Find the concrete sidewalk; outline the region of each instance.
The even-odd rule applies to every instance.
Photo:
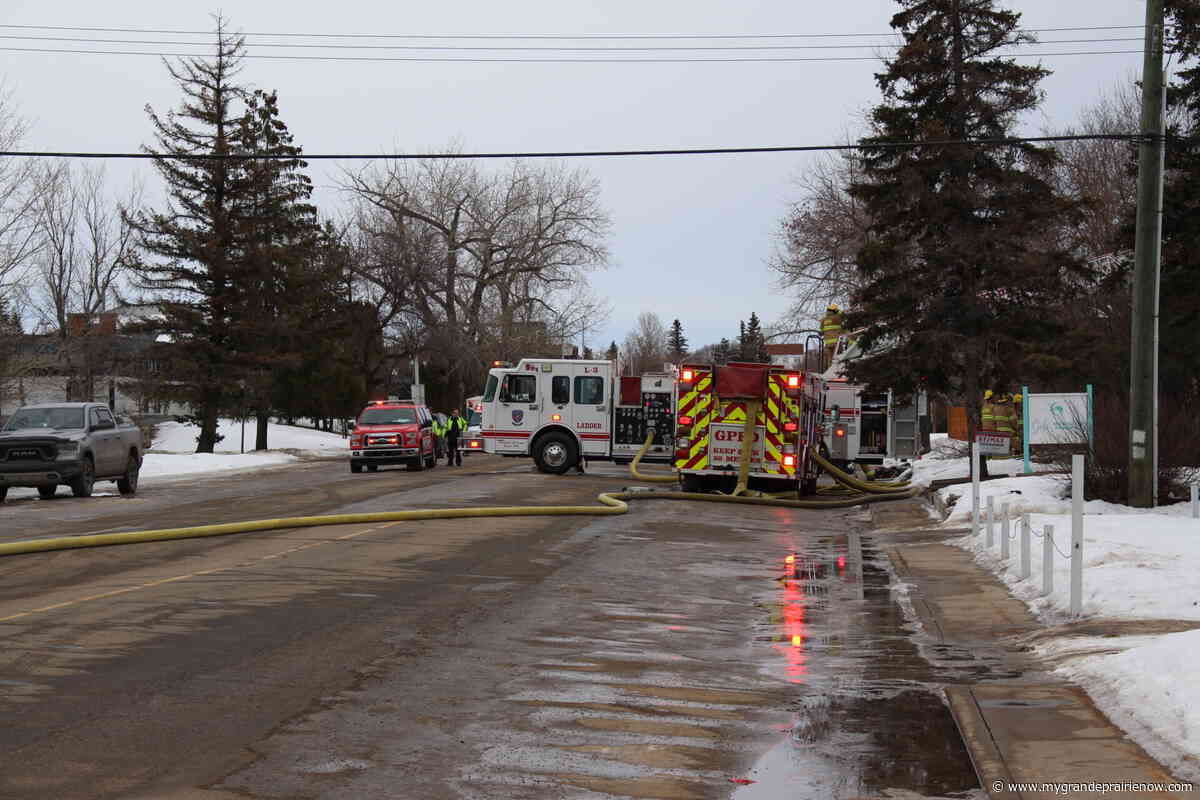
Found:
[[[1197,798],[1200,794],[1109,786],[1064,791],[1064,787],[1025,788],[1014,784],[1177,784],[1170,774],[1097,710],[1084,691],[1050,673],[1027,654],[1019,638],[1041,629],[1035,617],[991,574],[975,564],[971,553],[943,542],[966,532],[934,528],[926,506],[918,500],[873,507],[873,528],[892,532],[894,542],[884,546],[901,581],[910,584],[909,598],[925,629],[927,658],[935,662],[968,662],[976,675],[946,689],[949,704],[984,790],[993,798],[1047,798]]]

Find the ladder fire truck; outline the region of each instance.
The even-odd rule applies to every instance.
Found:
[[[812,449],[819,446],[826,384],[821,376],[766,364],[732,363],[721,366],[683,364],[679,376],[675,463],[684,491],[728,490],[737,488],[744,454],[748,459],[747,488],[768,491],[799,491],[802,495],[815,493],[819,468],[811,456]],[[747,453],[742,446],[748,434],[754,437]]]
[[[482,407],[481,437],[486,452],[500,455],[533,457],[540,471],[558,475],[581,463],[581,459],[627,461],[634,459],[651,429],[655,437],[644,459],[649,462],[669,463],[674,453],[675,417],[675,376],[671,371],[632,377],[619,377],[615,362],[603,360],[521,358],[515,367],[502,361],[493,363],[480,403]]]

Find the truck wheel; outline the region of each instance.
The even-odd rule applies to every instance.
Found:
[[[562,474],[578,463],[578,455],[575,443],[566,434],[552,432],[539,439],[535,447],[534,458],[538,468],[542,472],[550,474]]]
[[[138,487],[140,467],[140,461],[135,453],[130,453],[127,462],[124,474],[116,482],[120,494],[126,496],[130,496],[136,493]]]
[[[57,485],[51,485],[49,486],[41,486],[37,487],[38,493],[42,499],[49,499],[55,496],[57,489]]]
[[[357,474],[362,473],[362,464],[351,460],[350,465],[350,469],[352,473]]]
[[[87,497],[91,496],[95,480],[95,474],[94,465],[91,456],[85,456],[81,464],[81,474],[68,483],[75,497]]]
[[[680,475],[681,491],[688,493],[697,493],[702,492],[704,487],[703,482],[703,476],[688,474]]]

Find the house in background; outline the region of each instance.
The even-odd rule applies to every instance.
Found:
[[[145,320],[146,309],[119,308],[95,314],[69,314],[65,330],[34,334],[21,334],[8,343],[7,355],[0,367],[0,417],[5,417],[18,407],[42,403],[87,401],[107,403],[117,414],[132,416],[156,415],[177,416],[189,413],[189,407],[171,398],[172,381],[154,358],[156,335],[137,331],[136,324]]]

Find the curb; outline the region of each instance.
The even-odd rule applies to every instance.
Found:
[[[1012,785],[1013,781],[997,745],[979,707],[971,686],[947,686],[945,693],[947,702],[982,789],[991,798],[1021,798],[1021,793],[1008,791],[1004,788]]]

